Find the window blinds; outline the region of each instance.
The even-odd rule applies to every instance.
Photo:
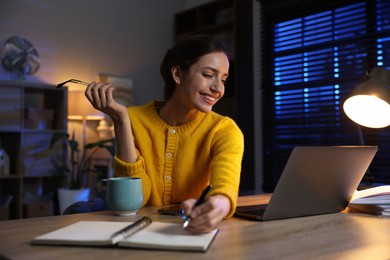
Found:
[[[356,125],[346,117],[342,108],[343,102],[354,87],[361,83],[366,72],[377,66],[383,66],[390,69],[390,0],[362,1],[309,1],[305,0],[285,1],[269,1],[265,0],[260,2],[262,36],[261,47],[263,69],[261,73],[262,77],[263,106],[264,160],[264,190],[271,192],[275,186],[291,151],[294,146],[303,145],[358,145],[359,141]],[[364,128],[363,132],[366,145],[379,145],[379,151],[370,168],[376,182],[390,183],[390,128],[375,130]]]

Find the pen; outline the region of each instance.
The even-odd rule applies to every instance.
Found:
[[[208,194],[212,187],[212,185],[208,185],[202,193],[201,195],[194,205],[193,209],[194,208],[195,208],[203,203],[207,195]],[[191,216],[187,216],[182,226],[184,230],[187,226],[188,226],[191,220]]]
[[[150,217],[145,216],[137,221],[114,233],[111,237],[113,244],[115,244],[123,239],[124,239],[130,236],[149,225],[153,222],[152,221]]]

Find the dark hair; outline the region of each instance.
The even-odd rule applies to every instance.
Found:
[[[171,73],[171,68],[175,66],[179,66],[181,70],[186,71],[195,63],[198,61],[200,57],[212,53],[219,52],[223,52],[229,57],[226,46],[222,42],[211,36],[205,35],[193,35],[195,36],[190,36],[178,42],[173,48],[168,50],[165,55],[160,66],[160,72],[163,78],[165,83],[164,94],[164,99],[167,100],[170,98],[174,91],[175,87],[175,82]]]

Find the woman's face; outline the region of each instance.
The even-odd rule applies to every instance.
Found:
[[[188,105],[198,110],[206,113],[212,110],[213,105],[224,95],[225,89],[225,83],[228,76],[229,65],[229,61],[225,53],[221,52],[214,53],[211,53],[203,56],[185,72],[181,71],[180,74],[180,85],[175,88],[182,92],[183,101],[188,102]]]

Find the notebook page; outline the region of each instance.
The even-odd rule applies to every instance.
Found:
[[[132,222],[121,222],[99,221],[80,221],[65,227],[43,235],[34,238],[33,241],[34,244],[54,244],[77,245],[111,245],[112,243],[111,238],[110,238],[113,233],[129,225]]]
[[[216,229],[209,233],[197,235],[192,234],[182,228],[181,224],[173,223],[169,223],[153,222],[146,228],[130,237],[123,240],[118,243],[119,246],[126,247],[148,248],[159,249],[179,250],[202,251],[206,251],[213,240],[218,231],[217,229]]]

